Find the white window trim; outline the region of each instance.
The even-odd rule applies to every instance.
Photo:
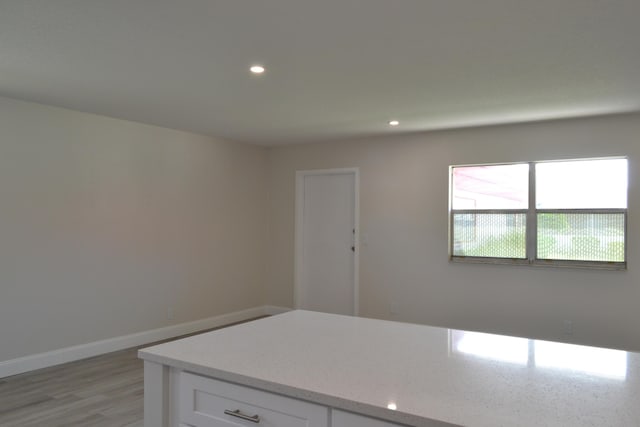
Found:
[[[604,209],[600,208],[588,209],[536,209],[536,179],[535,164],[551,162],[552,161],[529,161],[523,162],[453,165],[449,167],[449,173],[448,254],[450,262],[465,263],[511,265],[523,265],[537,267],[551,267],[610,270],[626,270],[628,257],[628,208],[618,208]],[[537,217],[538,213],[624,213],[624,261],[620,262],[537,259]],[[452,203],[453,197],[453,169],[460,167],[509,165],[512,164],[529,164],[528,209],[453,209]],[[525,240],[526,246],[526,258],[507,258],[468,256],[453,255],[453,246],[454,224],[453,217],[454,213],[460,214],[497,213],[526,213],[526,231]],[[554,160],[559,162],[582,161],[612,159],[628,159],[624,157],[607,157],[605,158],[590,158],[559,160]]]

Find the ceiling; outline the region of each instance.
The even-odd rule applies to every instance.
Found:
[[[0,0],[0,95],[250,143],[268,145],[330,140],[372,135],[633,111],[640,111],[640,0],[160,0]],[[259,62],[268,70],[261,76],[251,75],[248,67]],[[387,125],[392,118],[401,121],[397,127]]]

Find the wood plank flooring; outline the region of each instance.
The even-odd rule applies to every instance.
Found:
[[[65,364],[15,376],[0,381],[0,426],[5,427],[91,427],[143,427],[143,363],[137,357],[137,348],[121,351]]]
[[[10,377],[0,380],[0,427],[143,427],[143,362],[137,358],[138,347],[39,370]]]

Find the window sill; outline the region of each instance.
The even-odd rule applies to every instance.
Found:
[[[583,261],[549,260],[533,260],[505,258],[473,257],[450,256],[449,261],[454,263],[473,264],[498,265],[512,265],[538,267],[546,268],[547,267],[558,268],[581,269],[598,270],[621,271],[627,271],[627,263],[595,262]]]

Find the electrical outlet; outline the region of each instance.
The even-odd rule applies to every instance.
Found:
[[[391,301],[389,307],[390,314],[394,315],[398,314],[400,310],[399,303],[396,301]]]
[[[563,333],[566,335],[572,335],[573,333],[573,322],[570,320],[564,320],[563,323]]]
[[[174,308],[172,307],[168,307],[167,310],[167,319],[169,320],[173,320],[174,318]]]

